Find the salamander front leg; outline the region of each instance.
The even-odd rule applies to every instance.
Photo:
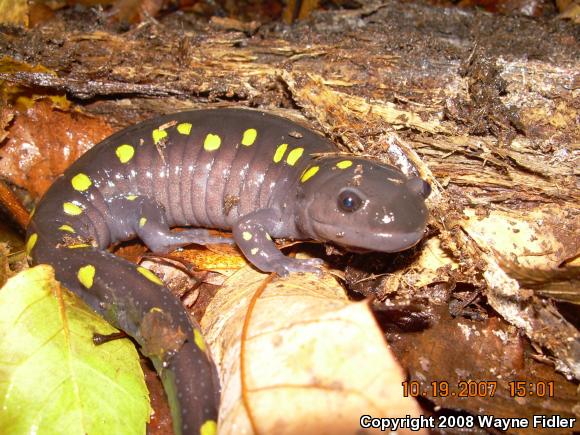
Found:
[[[323,261],[317,258],[309,259],[298,259],[287,257],[278,250],[271,238],[270,233],[274,233],[278,223],[275,217],[275,212],[271,210],[260,210],[241,217],[233,227],[233,233],[236,244],[248,259],[260,270],[266,272],[275,272],[282,276],[288,275],[293,272],[305,272],[320,273]]]

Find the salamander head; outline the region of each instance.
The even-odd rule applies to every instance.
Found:
[[[383,252],[397,252],[411,247],[421,240],[425,230],[428,213],[425,202],[431,191],[430,185],[418,177],[408,178],[394,167],[380,164],[363,158],[341,159],[332,157],[315,160],[301,175],[297,204],[298,226],[307,235],[318,240],[330,241],[353,251],[369,250]]]

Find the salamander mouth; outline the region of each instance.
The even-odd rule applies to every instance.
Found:
[[[352,252],[362,253],[371,251],[384,252],[398,252],[410,248],[415,245],[422,239],[424,232],[420,231],[401,233],[394,233],[363,231],[356,229],[351,229],[347,232],[331,224],[325,223],[312,218],[312,226],[318,239],[331,241],[339,245]]]

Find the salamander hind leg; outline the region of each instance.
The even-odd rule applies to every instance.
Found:
[[[320,273],[323,261],[317,258],[307,259],[299,259],[287,257],[277,249],[270,235],[274,231],[276,224],[275,213],[269,210],[260,210],[242,217],[233,227],[234,238],[239,248],[250,262],[259,269],[264,272],[275,272],[280,275],[284,276],[294,272],[303,272]]]
[[[116,216],[121,216],[124,221],[119,227],[124,227],[126,234],[121,234],[117,237],[122,240],[128,238],[135,233],[153,252],[160,253],[170,252],[178,248],[192,244],[197,244],[201,245],[221,243],[232,244],[233,240],[229,238],[211,235],[208,230],[195,228],[181,231],[171,231],[168,222],[165,210],[158,202],[145,196],[138,196],[127,199],[117,199],[111,206],[124,209]]]

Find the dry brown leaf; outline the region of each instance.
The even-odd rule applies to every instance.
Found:
[[[186,249],[181,252],[175,253],[178,257],[195,265],[197,269],[216,272],[226,276],[230,276],[236,271],[248,264],[247,263],[240,251],[232,245],[221,244],[207,245],[204,249]]]
[[[29,215],[27,211],[23,206],[18,197],[14,194],[13,190],[8,187],[5,183],[0,180],[0,203],[4,209],[8,211],[12,219],[22,228],[26,228],[29,219]]]
[[[118,21],[132,23],[138,23],[149,17],[156,17],[163,5],[163,0],[115,0],[112,16]],[[86,1],[90,2],[90,0],[84,0]]]
[[[304,0],[300,1],[294,0],[288,0],[285,5],[282,16],[283,20],[287,23],[291,23],[298,19],[304,19],[306,18],[317,9],[320,7],[320,0]]]
[[[419,416],[419,407],[412,399],[402,397],[403,372],[388,347],[366,303],[353,303],[347,299],[344,291],[332,277],[326,275],[322,279],[310,274],[294,275],[286,279],[276,278],[266,286],[252,310],[248,308],[251,298],[268,277],[246,266],[228,279],[207,308],[201,324],[221,374],[222,396],[219,425],[221,434],[252,433],[252,425],[242,398],[243,387],[251,416],[258,433],[294,434],[349,433],[360,432],[359,419],[364,414],[383,417]],[[244,353],[240,358],[242,328],[247,314],[249,320]],[[241,357],[245,368],[241,374]]]
[[[19,25],[28,26],[28,18],[29,8],[27,0],[0,0],[0,24],[9,25]]]
[[[459,267],[458,263],[444,251],[441,245],[441,239],[434,237],[427,240],[421,252],[419,257],[413,265],[413,269],[405,274],[407,280],[412,281],[413,287],[420,288],[441,280],[441,276],[438,271],[443,268],[448,268],[451,270],[457,270]]]
[[[562,262],[580,251],[580,217],[574,214],[552,208],[541,209],[537,208],[532,211],[524,212],[513,212],[493,210],[485,217],[478,217],[472,209],[465,209],[464,213],[469,219],[462,223],[463,229],[481,246],[491,246],[502,258],[515,263],[524,268],[549,270],[559,267]]]
[[[577,0],[564,0],[556,2],[559,10],[561,11],[560,18],[566,19],[570,19],[576,24],[580,23],[580,2]]]
[[[45,101],[39,101],[24,112],[17,115],[9,131],[9,137],[0,151],[0,173],[2,177],[19,186],[26,189],[36,197],[40,197],[50,185],[56,176],[60,175],[68,166],[100,140],[111,134],[113,130],[102,121],[74,112],[63,112],[52,109],[52,103]]]

